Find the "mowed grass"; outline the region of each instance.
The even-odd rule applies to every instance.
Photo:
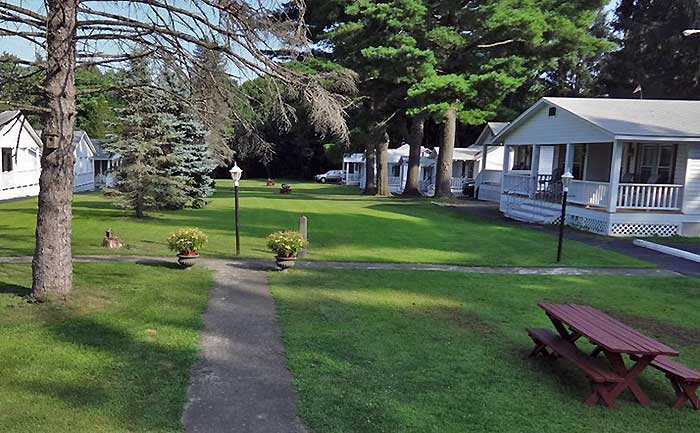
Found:
[[[241,183],[241,248],[243,257],[271,259],[272,255],[266,248],[266,235],[277,230],[298,228],[299,216],[308,216],[311,247],[307,258],[313,260],[439,263],[497,266],[555,266],[556,237],[547,233],[469,216],[462,212],[431,205],[428,199],[375,198],[360,195],[357,187],[293,182],[294,192],[290,195],[280,195],[277,187],[265,187],[262,181],[251,180]],[[211,240],[201,254],[217,257],[231,257],[234,250],[234,226],[233,195],[230,181],[219,181],[217,192],[205,209],[164,212],[149,212],[147,218],[140,220],[133,217],[131,212],[115,208],[101,193],[79,194],[74,197],[73,254],[171,255],[165,242],[167,235],[179,227],[194,226],[204,230]],[[33,254],[36,198],[0,204],[0,256],[29,255]],[[563,266],[621,266],[642,267],[651,265],[628,257],[575,242],[567,242]],[[127,245],[119,251],[102,249],[101,243],[104,232],[110,227]]]
[[[673,410],[668,407],[675,397],[670,384],[660,372],[647,368],[639,382],[653,400],[651,407],[640,407],[626,394],[614,410],[582,404],[590,389],[582,373],[563,360],[529,359],[527,355],[532,346],[526,327],[553,327],[536,303],[541,301],[572,302],[593,305],[681,351],[681,362],[700,370],[700,282],[694,279],[661,277],[464,275],[454,273],[390,271],[296,271],[271,275],[272,290],[278,306],[291,369],[300,398],[300,414],[314,433],[375,433],[383,432],[422,433],[507,432],[598,433],[659,432],[678,433],[700,431],[700,415],[691,409]]]
[[[30,266],[22,264],[3,264],[0,270],[0,431],[4,433],[147,432],[181,432],[180,420],[191,368],[198,356],[198,335],[211,281],[210,272],[200,267],[189,271],[144,265],[110,264],[75,264],[75,290],[66,306],[29,304],[26,299],[31,281]]]

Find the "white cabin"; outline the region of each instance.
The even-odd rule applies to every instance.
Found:
[[[73,192],[82,192],[95,190],[95,170],[93,160],[96,154],[96,150],[86,131],[77,130],[74,132],[73,147],[75,160],[73,173],[74,177],[73,182]]]
[[[410,147],[407,143],[400,146],[400,147],[388,150],[387,159],[389,188],[392,193],[403,193],[407,178]],[[478,153],[476,150],[464,148],[454,148],[453,165],[452,192],[461,194],[463,183],[467,180],[473,179],[475,175],[475,158]],[[430,196],[434,194],[438,148],[432,149],[421,146],[421,156],[419,166],[419,191],[424,195]],[[361,153],[354,153],[345,156],[343,162],[343,175],[344,183],[348,185],[358,185],[360,189],[365,189],[365,155]]]
[[[504,145],[503,178],[501,184],[500,209],[509,217],[530,222],[553,223],[559,219],[562,195],[561,174],[571,172],[574,177],[569,190],[566,224],[585,230],[610,236],[700,236],[700,101],[587,98],[543,98],[501,131],[493,141]],[[543,163],[542,154],[552,155],[551,163]]]
[[[114,171],[119,165],[121,161],[120,155],[114,154],[106,150],[104,146],[107,140],[100,139],[91,140],[95,150],[95,154],[93,158],[94,166],[94,182],[96,188],[111,188],[115,185]]]
[[[19,111],[6,111],[0,113],[0,201],[11,199],[39,195],[39,180],[41,169],[41,141],[39,136],[26,119]]]

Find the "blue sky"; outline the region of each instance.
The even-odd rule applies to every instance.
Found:
[[[32,43],[17,37],[0,37],[0,52],[8,52],[26,60],[31,60],[36,56],[35,48]],[[8,0],[10,2],[32,10],[43,10],[43,0]],[[124,12],[124,4],[114,3],[110,4],[106,2],[105,10],[116,12]],[[274,0],[248,0],[252,3],[261,3],[269,6],[270,3],[274,3]],[[612,0],[607,8],[610,12],[619,2],[619,0]]]

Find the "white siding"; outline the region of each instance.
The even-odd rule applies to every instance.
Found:
[[[520,121],[515,127],[504,139],[504,144],[547,144],[584,143],[612,141],[613,137],[609,134],[581,119],[558,107],[556,116],[548,116],[548,104],[543,104],[541,108],[532,113],[528,119]]]
[[[91,191],[95,189],[95,176],[93,159],[94,155],[84,135],[74,150],[75,159],[74,166],[73,192],[78,192]]]
[[[0,200],[10,199],[38,195],[39,189],[40,163],[40,147],[29,130],[30,126],[26,122],[20,135],[20,122],[13,122],[0,129],[0,147],[12,149],[13,159],[13,171],[5,172],[0,171]],[[19,147],[17,144],[19,135]]]
[[[685,173],[685,183],[683,212],[689,214],[700,214],[700,144],[696,143],[690,143],[687,147],[688,158]],[[681,180],[679,177],[676,181],[681,184]],[[676,170],[678,174],[678,166]]]

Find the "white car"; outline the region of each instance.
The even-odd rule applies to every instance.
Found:
[[[335,182],[342,182],[343,172],[342,170],[330,170],[325,173],[314,176],[315,180],[320,183]]]

